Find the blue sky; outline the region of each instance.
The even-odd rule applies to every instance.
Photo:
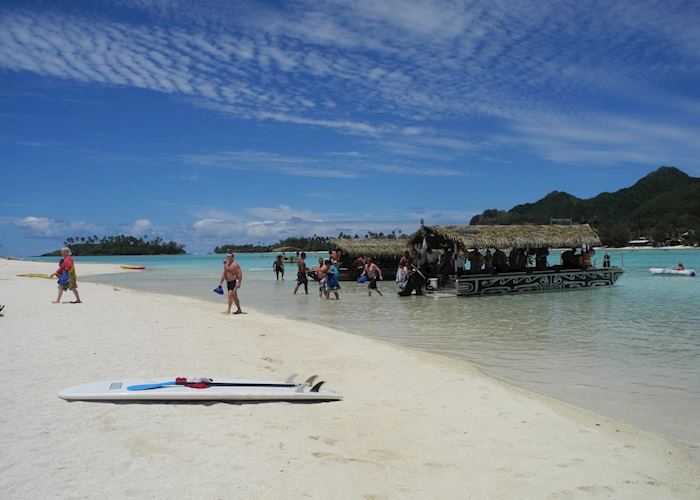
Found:
[[[661,165],[674,165],[693,175],[700,175],[700,7],[697,2],[512,2],[360,1],[346,2],[232,2],[98,1],[4,2],[0,7],[0,163],[3,172],[0,212],[0,254],[28,255],[55,248],[69,235],[126,233],[156,235],[185,242],[189,251],[209,251],[217,243],[271,241],[295,234],[414,230],[422,217],[429,223],[463,223],[486,208],[509,208],[559,189],[584,197],[623,187]]]

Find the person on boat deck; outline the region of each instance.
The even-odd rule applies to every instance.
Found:
[[[469,253],[468,258],[470,265],[470,274],[478,274],[481,270],[482,257],[478,249],[479,248],[474,248]]]
[[[58,294],[56,300],[52,303],[60,303],[61,298],[64,291],[69,289],[74,293],[76,300],[70,303],[82,303],[77,288],[77,277],[71,249],[68,247],[64,247],[59,251],[63,257],[59,264],[59,268],[55,271],[54,275],[59,278],[64,274],[68,274],[68,281],[65,283],[59,283],[58,288]]]
[[[273,264],[273,268],[275,272],[276,275],[276,279],[279,280],[280,278],[280,273],[282,277],[282,280],[284,280],[284,268],[283,259],[282,255],[278,255],[274,263]]]
[[[455,271],[457,276],[461,276],[465,270],[465,264],[467,260],[467,256],[465,254],[463,249],[459,249],[459,250],[455,258]]]
[[[493,255],[493,263],[494,271],[498,273],[503,272],[507,272],[508,270],[507,258],[505,252],[497,248],[496,248]]]
[[[414,268],[420,267],[420,260],[421,262],[420,252],[414,248],[410,252],[410,254],[411,262]]]
[[[527,266],[527,257],[523,248],[513,248],[510,253],[509,258],[509,271],[524,271]]]
[[[537,271],[542,271],[547,269],[547,257],[549,254],[548,248],[540,247],[535,250],[535,267]]]
[[[576,248],[572,248],[561,253],[561,264],[564,269],[568,269],[571,268],[576,267],[575,263],[576,261],[575,256]]]
[[[410,267],[411,263],[410,251],[406,250],[399,260],[399,267],[401,268],[406,267]]]
[[[430,272],[437,270],[438,256],[438,254],[433,252],[432,249],[428,248],[427,250],[426,259],[427,264],[429,268]]]
[[[413,267],[409,251],[407,250],[400,258],[396,276],[396,282],[400,287],[407,279],[409,274]]]
[[[681,271],[686,269],[682,263],[678,263],[674,268],[674,270],[678,270]]]
[[[440,279],[442,286],[446,286],[449,280],[449,276],[454,274],[454,262],[451,250],[447,250],[443,255],[441,260],[439,269]]]
[[[490,250],[491,249],[487,249],[485,253],[483,258],[484,262],[484,271],[489,274],[493,273],[493,256]]]
[[[609,254],[609,253],[606,252],[604,255],[603,260],[603,267],[606,268],[610,268],[611,266],[611,258]]]
[[[586,250],[582,252],[581,257],[581,267],[584,269],[588,269],[592,267],[592,258],[595,254],[595,250],[591,248],[587,248]]]

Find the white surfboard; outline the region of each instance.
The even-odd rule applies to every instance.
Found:
[[[58,392],[57,397],[70,401],[178,401],[199,400],[222,401],[328,401],[341,400],[342,396],[333,391],[310,383],[296,384],[282,382],[239,379],[215,379],[213,384],[232,384],[230,385],[212,385],[205,388],[195,388],[174,384],[176,377],[166,376],[157,378],[141,379],[113,379],[74,386]],[[137,386],[152,385],[158,388],[138,390]]]
[[[652,275],[678,276],[682,276],[693,277],[697,275],[694,269],[679,270],[667,268],[650,268],[648,272]]]

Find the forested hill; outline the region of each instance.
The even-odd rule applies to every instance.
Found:
[[[565,192],[554,191],[534,203],[518,205],[507,211],[490,209],[472,218],[470,224],[550,224],[550,217],[572,218],[574,223],[588,223],[598,230],[604,244],[620,246],[636,236],[644,235],[661,242],[678,239],[687,231],[692,231],[688,243],[697,242],[700,235],[700,178],[692,177],[674,167],[664,166],[642,178],[632,186],[611,193],[605,192],[588,199],[581,199]]]
[[[149,240],[130,236],[121,235],[117,236],[107,236],[100,239],[96,236],[87,237],[70,237],[63,243],[71,248],[72,254],[78,256],[132,255],[185,254],[184,245],[173,241],[165,241],[159,237]],[[60,255],[60,249],[46,254],[42,256],[55,256]]]

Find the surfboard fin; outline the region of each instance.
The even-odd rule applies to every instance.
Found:
[[[319,382],[311,388],[310,392],[319,392],[319,391],[321,387],[325,382],[326,381],[321,381]]]
[[[303,383],[310,385],[310,386],[314,384],[314,382],[318,376],[316,375],[314,375],[310,377]]]
[[[295,373],[291,375],[285,380],[285,383],[294,383],[294,381],[298,375],[298,374]]]

